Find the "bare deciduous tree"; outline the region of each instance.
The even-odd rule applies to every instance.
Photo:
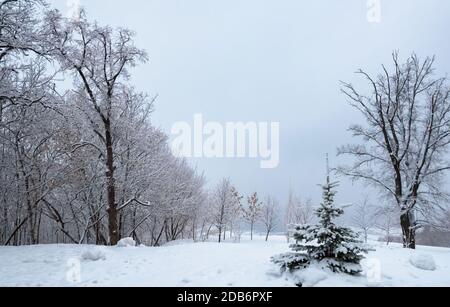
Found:
[[[221,243],[223,239],[222,240],[222,236],[225,230],[227,225],[229,224],[231,215],[234,207],[235,197],[231,184],[229,179],[223,179],[218,185],[215,190],[213,195],[214,217],[213,217],[215,225],[219,233],[218,243]]]
[[[265,237],[266,243],[269,239],[269,237],[272,232],[276,229],[278,220],[278,215],[279,205],[278,201],[274,199],[275,198],[268,196],[262,208],[261,219],[266,231],[266,239]]]
[[[354,212],[352,219],[352,224],[356,227],[363,232],[365,243],[369,242],[368,241],[368,233],[376,224],[374,207],[370,204],[368,199],[366,198],[364,201],[353,206]]]
[[[233,203],[232,202],[230,221],[230,237],[234,238],[236,242],[240,242],[242,234],[242,201],[244,197],[241,195],[235,187],[232,187]]]
[[[285,224],[287,228],[287,238],[289,243],[290,237],[291,228],[296,225],[307,225],[313,222],[315,216],[314,213],[314,207],[311,200],[302,201],[299,197],[295,196],[293,191],[290,189],[289,194],[288,202],[285,214]]]
[[[253,240],[253,238],[254,228],[256,224],[261,217],[261,213],[262,201],[261,203],[256,192],[252,196],[248,197],[247,202],[247,206],[242,209],[244,218],[248,223],[250,226],[251,236],[251,240]]]
[[[415,54],[408,58],[404,64],[400,64],[398,53],[393,53],[393,71],[383,66],[382,73],[376,77],[372,77],[362,69],[358,73],[370,84],[371,92],[365,95],[357,91],[353,84],[343,83],[343,92],[348,98],[352,106],[361,112],[366,121],[366,126],[356,125],[350,128],[354,136],[364,139],[364,144],[343,146],[338,154],[354,156],[357,160],[353,166],[339,168],[338,172],[355,180],[362,180],[381,189],[401,211],[400,222],[403,233],[404,247],[414,249],[416,245],[415,238],[416,230],[424,224],[420,216],[421,207],[434,201],[443,192],[438,183],[443,173],[450,169],[448,161],[444,158],[450,142],[450,117],[449,88],[445,78],[434,78],[434,58],[427,58],[421,61]]]
[[[61,66],[72,72],[75,78],[76,93],[87,106],[86,113],[92,124],[92,129],[102,145],[103,149],[101,149],[106,169],[105,174],[108,206],[107,210],[108,214],[109,241],[111,245],[116,245],[120,239],[118,219],[118,213],[116,177],[116,163],[117,155],[114,151],[114,144],[118,142],[114,129],[124,98],[122,94],[129,76],[127,71],[139,62],[144,62],[148,59],[145,52],[135,47],[133,40],[134,33],[125,29],[114,31],[108,27],[101,27],[95,24],[90,24],[84,17],[79,21],[66,22],[58,13],[53,13],[48,19],[48,28],[55,46],[55,55],[60,60]]]
[[[398,225],[399,211],[397,207],[385,205],[377,209],[375,213],[375,217],[376,227],[383,232],[387,244],[388,246],[391,242],[394,230],[396,225]]]

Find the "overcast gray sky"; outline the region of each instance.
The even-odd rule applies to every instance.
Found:
[[[344,161],[335,158],[336,148],[353,140],[346,130],[350,124],[360,121],[360,115],[348,105],[339,90],[339,79],[359,83],[353,72],[360,67],[377,74],[382,63],[389,63],[392,50],[399,50],[403,58],[414,51],[420,56],[436,55],[439,74],[450,73],[450,44],[448,39],[450,27],[450,0],[381,0],[381,22],[376,24],[367,22],[367,0],[314,0],[309,1],[285,0],[80,0],[90,18],[104,24],[129,28],[137,32],[137,45],[149,52],[150,62],[137,68],[133,76],[133,81],[139,89],[152,95],[159,94],[153,121],[168,133],[175,121],[193,122],[194,113],[202,113],[206,120],[223,122],[230,121],[278,121],[281,125],[281,148],[280,167],[272,170],[260,170],[259,160],[201,159],[192,160],[205,174],[211,186],[223,177],[230,177],[234,184],[246,193],[257,191],[263,195],[272,194],[285,201],[290,181],[294,190],[303,197],[319,201],[321,193],[316,184],[324,182],[325,166],[325,153],[330,153],[333,166]],[[342,179],[338,202],[354,202],[364,198],[366,190]],[[66,0],[52,0],[52,4],[63,11],[67,11]]]

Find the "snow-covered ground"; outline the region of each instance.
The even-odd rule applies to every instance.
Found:
[[[295,281],[300,281],[306,286],[450,286],[450,249],[421,247],[416,251],[403,250],[399,245],[388,246],[378,242],[370,243],[376,250],[369,253],[363,264],[365,268],[365,276],[353,277],[325,272],[316,268],[311,268],[295,277],[280,274],[278,268],[270,262],[270,257],[289,250],[286,240],[283,236],[275,236],[267,243],[260,237],[251,243],[247,238],[241,243],[200,243],[182,242],[158,248],[142,247],[106,247],[63,245],[46,245],[27,247],[0,247],[0,286],[154,286],[187,287],[193,286],[206,287],[276,287],[295,286]],[[433,262],[435,266],[435,271],[416,268],[417,263],[427,269],[433,269]]]

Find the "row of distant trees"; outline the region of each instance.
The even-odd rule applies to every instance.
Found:
[[[209,240],[213,232],[217,230],[218,241],[219,243],[231,238],[235,241],[239,242],[244,231],[249,229],[251,241],[253,239],[256,227],[263,227],[265,232],[265,238],[267,242],[270,235],[277,227],[281,225],[280,219],[280,203],[274,198],[268,195],[264,200],[260,200],[258,193],[254,193],[245,199],[231,183],[229,179],[223,179],[210,194],[203,216],[204,221],[202,229],[200,232],[203,240]]]

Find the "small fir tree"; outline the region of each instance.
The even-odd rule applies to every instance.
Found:
[[[342,215],[344,211],[334,206],[334,198],[337,193],[333,190],[339,185],[336,183],[332,183],[328,173],[326,185],[322,186],[323,192],[323,201],[319,209],[315,210],[319,220],[318,225],[295,226],[294,238],[297,243],[290,245],[293,252],[273,257],[272,261],[281,266],[282,270],[293,271],[306,268],[312,264],[317,262],[323,268],[327,267],[334,272],[339,272],[356,275],[362,272],[360,261],[364,258],[362,254],[367,252],[362,246],[362,242],[358,240],[358,235],[348,228],[342,227],[335,224],[335,219]]]

